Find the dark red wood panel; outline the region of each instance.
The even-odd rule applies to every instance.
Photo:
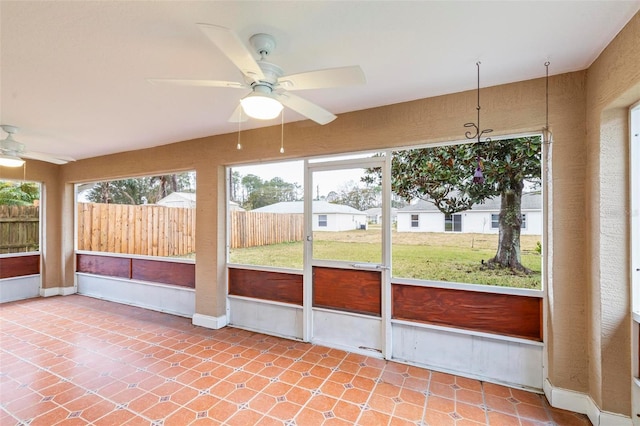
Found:
[[[376,271],[367,271],[320,267],[313,267],[313,306],[378,316],[381,316],[381,273]]]
[[[392,287],[392,315],[394,319],[423,322],[434,324],[461,328],[490,333],[494,333],[533,340],[542,341],[542,299],[533,297],[437,288],[395,284]]]
[[[124,278],[131,278],[131,259],[127,258],[84,254],[77,254],[76,265],[77,272],[81,272],[108,276],[112,276]]]
[[[8,257],[4,257],[0,258],[0,279],[7,278],[31,275],[40,273],[40,254],[35,255],[22,256]]]
[[[261,271],[233,268],[229,268],[229,294],[294,304],[302,306],[303,302],[303,275],[274,272]]]
[[[192,288],[195,288],[195,264],[155,260],[132,259],[131,274],[131,278],[141,280],[174,285]]]

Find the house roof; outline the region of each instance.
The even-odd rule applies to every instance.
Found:
[[[168,201],[183,201],[188,202],[195,205],[196,199],[196,193],[178,192],[173,192],[168,195],[159,200],[158,200],[157,204],[161,204]]]
[[[339,204],[329,203],[325,201],[313,201],[313,213],[318,214],[348,214],[365,215],[365,213],[349,206]],[[251,211],[257,212],[278,213],[297,213],[302,214],[304,209],[304,201],[295,201],[293,202],[281,202],[259,208]]]
[[[524,193],[522,198],[521,211],[540,211],[542,208],[542,195],[538,192],[534,192],[532,193]],[[438,208],[431,202],[420,200],[413,204],[399,209],[399,211],[404,213],[415,212],[427,212],[425,211],[439,212]],[[485,202],[481,204],[474,204],[470,210],[475,211],[499,211],[501,202],[500,197],[485,199]]]
[[[2,98],[2,122],[20,127],[16,138],[30,150],[82,159],[237,131],[238,125],[228,121],[236,105],[249,91],[223,88],[150,85],[147,78],[204,79],[243,81],[240,72],[200,30],[196,23],[217,24],[234,30],[246,46],[253,33],[273,34],[277,44],[268,61],[280,66],[287,75],[328,68],[361,65],[368,83],[360,86],[306,91],[299,95],[336,114],[475,89],[475,61],[482,60],[482,87],[545,77],[544,60],[550,58],[550,75],[586,70],[640,8],[640,1],[402,1],[195,1],[189,2],[141,1],[0,1],[2,37],[0,86],[8,90]],[[272,120],[250,120],[243,124],[243,130],[277,124]],[[304,120],[302,116],[287,109],[284,119],[288,122]]]
[[[174,192],[165,197],[166,198],[172,196],[194,202],[196,201],[196,195],[195,193],[181,192]]]
[[[379,207],[375,207],[377,208],[371,208],[364,211],[367,215],[377,215],[381,214],[382,209]],[[396,208],[391,208],[391,214],[394,215],[397,213],[398,209]]]

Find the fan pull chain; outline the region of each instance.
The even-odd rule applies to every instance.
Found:
[[[242,112],[242,108],[239,109],[238,124],[238,132],[237,147],[236,145],[237,150],[241,150],[242,149],[241,140],[241,135],[240,137],[241,131]]]
[[[545,105],[546,103],[545,120],[546,118],[543,136],[543,143],[551,143],[551,132],[549,126],[549,69],[550,61],[545,61],[544,65],[546,69],[545,86]]]
[[[282,155],[285,151],[284,150],[284,110],[282,110],[281,113],[281,143],[280,152]]]

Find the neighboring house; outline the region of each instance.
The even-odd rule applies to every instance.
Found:
[[[438,210],[433,203],[421,200],[414,204],[404,207],[398,211],[397,232],[451,232],[497,234],[499,227],[500,197],[486,200],[484,204],[476,204],[471,209],[451,215],[446,215]],[[522,197],[521,208],[523,219],[521,235],[542,235],[542,197],[540,193],[525,193]]]
[[[245,209],[243,208],[236,202],[229,200],[229,210],[232,211],[245,211]]]
[[[368,222],[374,224],[382,224],[382,209],[378,207],[379,208],[371,208],[364,211],[366,213]],[[397,215],[398,209],[396,208],[391,208],[391,217],[392,223],[396,223],[397,219]]]
[[[313,223],[312,231],[345,231],[359,229],[366,229],[367,223],[367,217],[366,213],[345,205],[335,204],[324,201],[313,201],[313,215],[312,219]],[[292,202],[281,202],[259,208],[251,211],[255,212],[275,213],[290,214],[303,214],[304,206],[304,201],[296,201]]]
[[[158,202],[155,204],[170,207],[196,208],[196,193],[174,192],[158,201]],[[229,210],[233,210],[244,211],[244,209],[237,203],[233,201],[229,201]]]
[[[174,192],[159,200],[156,204],[159,205],[170,207],[195,208],[196,204],[196,193],[178,192]]]

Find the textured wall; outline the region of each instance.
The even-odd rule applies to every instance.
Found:
[[[587,108],[586,112],[587,132],[587,206],[589,251],[587,257],[595,260],[590,263],[589,273],[588,304],[590,314],[588,335],[589,347],[589,393],[599,407],[607,411],[629,415],[631,411],[631,354],[629,342],[631,330],[630,323],[631,287],[629,271],[630,259],[629,149],[628,108],[640,99],[640,15],[636,15],[609,45],[589,69],[587,75]]]
[[[550,80],[550,123],[553,134],[551,173],[549,214],[552,219],[544,250],[551,255],[547,271],[546,341],[548,350],[548,378],[554,386],[591,394],[599,405],[606,410],[629,414],[629,340],[626,301],[629,293],[625,262],[628,251],[628,234],[620,223],[628,198],[609,200],[625,193],[624,142],[614,135],[612,144],[601,144],[601,113],[625,97],[631,99],[640,78],[637,47],[640,18],[636,16],[590,70],[554,76]],[[28,162],[27,179],[44,181],[58,201],[48,199],[46,286],[73,285],[73,210],[72,183],[196,169],[198,182],[197,219],[196,311],[202,315],[220,316],[225,314],[224,256],[225,252],[224,165],[358,151],[464,139],[463,123],[476,120],[475,90],[340,115],[336,121],[324,126],[305,121],[286,125],[284,131],[286,154],[279,154],[280,127],[272,127],[241,132],[243,150],[235,150],[238,134],[227,134],[75,162],[58,168],[38,162]],[[482,127],[493,127],[495,136],[542,130],[545,122],[545,82],[540,79],[482,89]],[[607,120],[608,126],[618,129],[619,116],[614,113]],[[8,169],[0,167],[0,177],[22,178],[21,174],[8,175]]]

